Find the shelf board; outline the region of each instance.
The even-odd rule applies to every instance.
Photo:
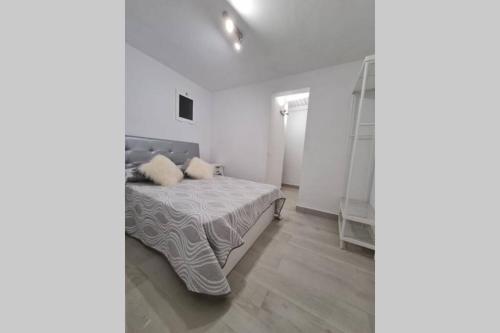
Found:
[[[375,250],[375,243],[374,226],[360,223],[348,220],[344,220],[345,226],[344,235],[341,240],[361,246],[369,248]]]
[[[348,205],[347,206],[345,198],[341,198],[340,205],[340,209],[342,214],[344,218],[349,220],[365,224],[374,225],[375,223],[375,211],[373,206],[371,206],[369,202],[362,201],[353,199],[349,199]]]

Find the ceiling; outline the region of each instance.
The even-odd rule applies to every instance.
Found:
[[[374,0],[126,0],[126,42],[175,70],[196,83],[212,91],[268,80],[306,71],[362,59],[367,55],[374,53]],[[243,34],[242,51],[236,52],[225,32],[222,20],[222,10],[227,10]]]

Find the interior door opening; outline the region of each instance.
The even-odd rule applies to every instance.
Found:
[[[284,92],[273,95],[272,102],[268,152],[267,175],[267,182],[281,188],[283,187],[300,189],[302,174],[302,167],[308,108],[309,110],[309,88],[299,90]]]

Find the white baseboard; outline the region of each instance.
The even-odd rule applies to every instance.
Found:
[[[338,211],[324,211],[308,207],[297,205],[296,208],[297,211],[314,215],[319,216],[335,219],[339,218],[338,217]]]

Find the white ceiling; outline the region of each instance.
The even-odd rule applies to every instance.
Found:
[[[126,0],[126,42],[139,49],[207,89],[214,91],[251,83],[263,81],[324,67],[361,59],[374,52],[374,0]],[[241,52],[235,51],[223,28],[222,10],[227,10],[244,35]]]

